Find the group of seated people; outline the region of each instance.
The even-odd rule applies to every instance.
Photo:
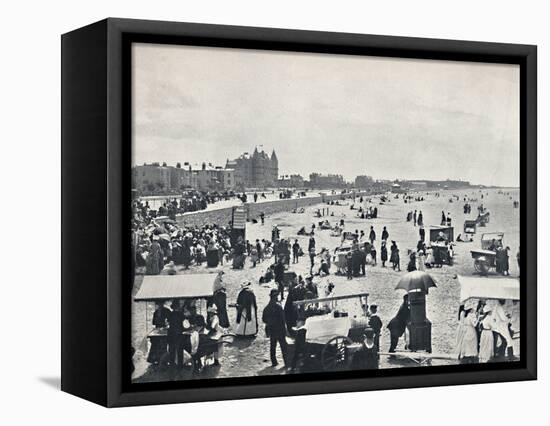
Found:
[[[219,321],[218,312],[216,306],[212,304],[207,308],[206,318],[198,312],[195,300],[186,300],[182,303],[177,299],[173,299],[170,304],[163,300],[156,302],[156,309],[153,315],[152,323],[155,329],[150,335],[151,345],[148,356],[147,361],[155,365],[178,367],[182,368],[186,365],[191,365],[194,372],[199,372],[203,367],[203,358],[213,358],[213,365],[218,367],[220,354],[223,347],[219,342],[222,332]]]

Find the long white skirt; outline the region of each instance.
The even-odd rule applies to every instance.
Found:
[[[246,322],[244,313],[241,317],[241,321],[237,323],[236,327],[235,334],[239,336],[255,336],[258,332],[258,325],[256,320],[257,314],[256,316],[256,312],[253,307],[252,310],[251,320],[247,321]]]
[[[493,347],[494,341],[493,333],[491,330],[487,330],[483,329],[481,333],[480,339],[479,356],[479,362],[484,363],[489,362],[494,355],[493,351],[494,345]]]

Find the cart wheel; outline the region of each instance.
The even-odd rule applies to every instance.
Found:
[[[350,360],[350,355],[347,350],[347,346],[352,344],[352,342],[347,336],[336,336],[327,342],[324,346],[321,353],[321,361],[322,367],[325,371],[342,369],[349,366]]]

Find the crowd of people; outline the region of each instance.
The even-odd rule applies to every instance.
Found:
[[[315,303],[299,305],[304,309],[297,308],[294,302],[333,295],[335,286],[329,279],[332,274],[344,275],[349,279],[367,276],[367,266],[390,267],[397,272],[401,271],[400,249],[396,241],[391,239],[387,225],[377,230],[373,224],[368,230],[346,231],[344,218],[340,218],[332,225],[328,219],[298,231],[298,235],[307,237],[307,245],[302,246],[297,238],[282,238],[280,229],[275,225],[271,230],[271,238],[248,240],[243,236],[235,237],[230,227],[213,225],[181,226],[172,218],[181,206],[181,199],[163,204],[165,210],[151,211],[146,203],[135,201],[133,234],[136,267],[143,267],[145,274],[175,273],[179,265],[184,269],[205,264],[211,267],[230,262],[234,269],[254,268],[267,264],[257,284],[274,284],[269,293],[269,303],[262,308],[257,303],[253,281],[243,282],[234,303],[229,305],[221,271],[216,278],[214,295],[208,300],[206,316],[199,315],[196,304],[176,300],[158,302],[152,321],[153,327],[167,330],[167,340],[152,340],[148,358],[150,363],[176,366],[191,365],[194,371],[201,371],[205,356],[213,358],[213,365],[219,365],[223,347],[215,342],[228,333],[241,337],[253,337],[258,334],[262,323],[270,343],[270,359],[273,366],[277,365],[277,346],[281,352],[285,365],[294,372],[303,355],[305,336],[305,318],[326,313],[331,307]],[[457,336],[457,352],[461,362],[487,362],[502,355],[503,351],[510,355],[513,332],[510,328],[510,318],[504,313],[503,304],[483,304],[475,308],[461,307],[459,314],[459,330]],[[410,210],[405,219],[418,229],[418,245],[408,252],[407,272],[441,266],[453,258],[453,246],[443,232],[427,247],[422,210]],[[399,310],[387,325],[390,335],[389,353],[395,352],[399,340],[405,333],[411,315],[406,295]],[[367,308],[364,342],[379,351],[382,322],[378,316],[376,304]],[[498,274],[509,275],[508,247],[495,247]],[[316,234],[325,230],[340,238],[336,250],[318,246]],[[302,277],[291,269],[307,258],[310,273]],[[290,360],[286,339],[287,335],[296,339],[294,355]],[[441,211],[441,225],[451,226],[450,212]],[[230,324],[227,307],[236,307],[235,325]],[[375,207],[360,212],[376,217]],[[407,197],[407,202],[424,201],[424,197]],[[196,202],[203,206],[213,200],[206,197]],[[325,286],[319,287],[324,277],[330,277]],[[201,351],[200,347],[210,347],[209,352]],[[254,202],[263,195],[254,194]],[[445,250],[435,248],[439,243]]]
[[[232,191],[209,191],[189,190],[176,197],[168,197],[156,207],[150,205],[158,203],[157,199],[137,198],[133,201],[132,206],[134,212],[138,212],[144,217],[149,217],[153,218],[166,216],[171,219],[175,220],[176,215],[190,212],[194,212],[207,209],[209,205],[222,201],[237,199],[244,203],[253,201],[255,203],[263,200],[267,200],[269,194],[275,194],[274,190],[267,193],[264,191],[255,191],[251,195],[244,192],[240,193]],[[278,199],[284,199],[296,197],[304,197],[308,194],[304,191],[297,192],[293,190],[283,190],[278,193]]]
[[[232,192],[221,192],[198,191],[188,191],[184,193],[180,197],[168,198],[156,208],[152,207],[148,199],[137,199],[133,201],[133,206],[134,213],[139,212],[144,217],[158,217],[167,216],[172,219],[175,219],[175,215],[188,212],[192,212],[206,209],[209,205],[224,200],[229,200],[238,197],[238,194]]]

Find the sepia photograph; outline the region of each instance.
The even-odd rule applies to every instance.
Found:
[[[144,43],[131,43],[131,214],[133,278],[131,304],[132,383],[144,383],[348,371],[516,362],[520,360],[520,65],[510,64]]]

